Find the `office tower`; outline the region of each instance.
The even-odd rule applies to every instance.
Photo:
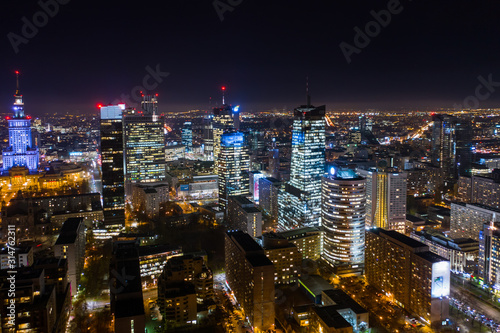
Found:
[[[355,272],[362,271],[362,267],[364,263],[365,227],[366,180],[358,175],[352,170],[337,170],[332,166],[329,174],[323,178],[322,187],[322,225],[324,229],[324,248],[323,257],[330,265],[336,267],[339,274],[350,274]]]
[[[459,119],[455,125],[456,141],[455,153],[456,152],[456,176],[469,175],[471,174],[473,156],[472,147],[473,132],[472,125],[472,121],[469,117]]]
[[[185,147],[185,151],[188,152],[192,152],[193,144],[193,140],[192,123],[190,122],[185,122],[181,131],[181,135],[182,143]]]
[[[217,161],[219,188],[219,203],[221,211],[226,211],[229,196],[244,195],[249,195],[249,178],[248,174],[249,168],[249,164],[248,147],[244,141],[244,137],[243,133],[231,131],[222,135],[220,139],[220,151]]]
[[[495,208],[494,208],[480,204],[451,203],[450,222],[450,236],[453,238],[471,238],[477,241],[480,233],[483,229],[483,225],[492,222],[500,222],[500,210]]]
[[[448,174],[452,174],[455,167],[455,130],[456,118],[452,116],[444,114],[433,114],[432,117],[434,124],[432,132],[432,139],[431,162],[436,167],[442,168]]]
[[[225,266],[226,280],[236,299],[243,309],[250,323],[253,327],[254,331],[259,332],[274,328],[275,315],[274,304],[275,299],[274,292],[274,275],[275,271],[272,263],[266,256],[261,246],[249,235],[241,231],[232,231],[225,233]]]
[[[321,226],[321,179],[324,174],[325,160],[325,106],[315,107],[311,105],[308,97],[308,104],[294,110],[294,116],[292,134],[292,145],[290,181],[285,185],[285,189],[279,196],[279,229],[286,230],[306,226]]]
[[[123,116],[124,104],[103,106],[100,109],[101,116],[100,125],[100,132],[101,140],[100,144],[102,171],[102,193],[104,217],[104,224],[110,228],[118,227],[119,228],[124,227],[125,221],[125,197],[124,174]]]
[[[86,233],[85,226],[83,222],[83,218],[71,218],[65,221],[60,231],[58,238],[53,247],[55,257],[58,258],[67,259],[68,263],[68,274],[71,285],[71,295],[73,296],[77,294],[80,281],[84,266],[85,255]]]
[[[230,196],[228,201],[227,212],[227,218],[230,228],[236,230],[241,230],[246,232],[254,238],[262,236],[262,213],[255,205],[255,204],[245,197],[240,195],[241,196]]]
[[[391,300],[411,313],[415,313],[429,325],[438,326],[448,317],[450,288],[450,264],[448,260],[429,251],[429,247],[424,244],[410,238],[395,231],[376,228],[366,231],[365,268],[367,282],[379,290],[383,291]]]
[[[278,196],[279,190],[281,186],[281,182],[275,178],[269,177],[265,177],[258,180],[259,184],[258,193],[259,191],[259,206],[265,214],[269,216],[272,219],[273,223],[276,223],[278,218]]]
[[[212,124],[213,115],[208,115],[203,118],[202,136],[204,149],[204,154],[213,158],[213,147],[214,143],[213,138],[213,122]]]
[[[495,223],[491,222],[484,225],[479,238],[479,276],[484,279],[484,283],[496,290],[500,290],[500,223]]]
[[[212,135],[213,141],[214,170],[216,175],[218,173],[218,160],[221,148],[221,140],[222,136],[226,131],[230,131],[234,129],[234,120],[233,120],[231,107],[228,105],[223,105],[219,108],[214,108],[213,111],[214,115],[212,119],[212,123],[213,133]]]
[[[303,228],[295,229],[278,233],[280,235],[286,238],[287,240],[296,245],[300,253],[302,253],[302,258],[304,259],[319,260],[323,250],[323,232],[317,228],[311,227],[307,227]]]
[[[407,181],[407,172],[398,172],[389,170],[385,171],[374,169],[365,170],[361,169],[357,169],[358,174],[366,178],[366,225],[369,227],[377,227],[389,230],[394,230],[405,233],[406,209]]]
[[[164,181],[166,177],[165,160],[164,117],[155,113],[156,99],[154,103],[147,100],[143,105],[149,110],[138,111],[131,109],[125,110],[124,119],[124,140],[125,162],[125,172],[126,196],[132,196],[132,188],[134,184],[158,182]]]
[[[14,117],[6,117],[9,129],[9,143],[7,148],[2,152],[3,162],[3,170],[7,171],[14,167],[26,167],[30,172],[34,172],[38,171],[39,159],[39,154],[38,147],[33,144],[31,132],[31,116],[25,116],[24,109],[23,95],[21,95],[19,87],[19,72],[16,71],[16,91],[14,97],[14,102],[13,107],[14,113]]]

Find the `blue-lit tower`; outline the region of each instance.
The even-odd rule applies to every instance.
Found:
[[[325,170],[325,106],[314,107],[310,103],[309,95],[307,104],[295,109],[292,134],[291,174],[290,180],[285,186],[284,190],[280,192],[278,201],[279,209],[279,217],[278,222],[280,230],[287,230],[300,227],[321,225],[321,183]]]
[[[19,72],[16,70],[16,91],[14,97],[14,102],[13,107],[14,113],[14,117],[7,117],[9,130],[9,145],[3,152],[3,170],[7,171],[14,167],[24,167],[28,168],[30,172],[35,172],[38,170],[39,160],[39,152],[37,147],[32,145],[31,126],[31,116],[25,116],[24,109],[23,97],[20,92],[19,85]]]
[[[249,154],[248,147],[245,141],[243,133],[232,130],[225,133],[221,136],[220,149],[219,155],[217,160],[218,166],[219,205],[222,211],[226,211],[229,196],[245,195],[249,195]]]

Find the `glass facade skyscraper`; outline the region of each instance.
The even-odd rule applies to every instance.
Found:
[[[354,269],[361,268],[364,263],[365,229],[366,180],[362,177],[358,175],[352,170],[336,170],[333,166],[328,175],[323,178],[322,187],[322,225],[324,229],[323,257],[330,265],[335,266],[339,265],[348,267]]]
[[[25,167],[31,172],[35,172],[38,170],[39,160],[39,154],[38,147],[32,144],[31,125],[31,117],[25,115],[23,97],[20,93],[19,86],[18,74],[16,71],[17,79],[17,86],[13,104],[14,116],[12,117],[6,117],[9,129],[9,146],[2,152],[3,162],[3,170],[7,171],[16,166]]]
[[[104,217],[105,226],[109,227],[114,225],[119,226],[124,226],[125,219],[124,176],[123,132],[123,111],[125,108],[125,104],[104,106],[100,110],[101,115],[100,126],[101,143],[102,185],[102,190]]]
[[[291,173],[290,180],[285,186],[285,190],[280,192],[279,199],[279,229],[286,230],[307,226],[321,226],[321,180],[325,172],[325,106],[315,107],[307,104],[294,110],[294,117],[292,135]]]
[[[182,143],[185,147],[186,152],[191,152],[192,150],[193,144],[193,140],[192,123],[190,122],[185,122],[182,129],[181,130],[181,135]]]
[[[219,206],[222,211],[226,211],[229,196],[245,195],[249,195],[249,154],[248,147],[244,139],[244,134],[236,131],[231,131],[221,135],[220,151],[218,160],[219,200]]]
[[[212,135],[213,141],[214,171],[218,175],[218,160],[221,149],[221,139],[222,135],[226,132],[234,129],[234,120],[233,120],[231,107],[228,105],[222,105],[222,107],[213,109],[214,115],[212,119],[213,137]]]
[[[164,117],[156,114],[149,115],[133,109],[127,109],[124,116],[124,136],[126,196],[132,195],[132,188],[133,184],[142,183],[148,183],[164,181],[166,177],[165,162],[165,147],[164,124]]]

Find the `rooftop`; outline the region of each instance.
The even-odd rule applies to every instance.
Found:
[[[288,239],[297,237],[298,236],[302,236],[308,233],[313,233],[311,232],[317,233],[321,231],[318,228],[314,227],[306,227],[302,228],[294,229],[282,232],[279,233],[279,234]]]
[[[248,234],[238,230],[239,231],[229,231],[227,232],[227,236],[231,238],[242,248],[244,252],[248,253],[253,252],[262,252],[263,250],[261,246],[249,235]]]
[[[332,327],[337,329],[353,327],[337,312],[336,306],[329,306],[319,307],[315,306],[317,307],[313,307],[313,310],[317,315],[328,327]]]
[[[394,240],[410,247],[415,248],[428,247],[425,244],[415,240],[405,235],[393,230],[386,230],[379,228],[376,228],[368,230],[368,232],[381,236],[381,235],[385,235],[389,240],[393,239]]]
[[[349,308],[357,314],[365,313],[369,312],[365,308],[360,305],[349,296],[345,292],[340,289],[331,289],[329,290],[324,290],[323,293],[336,304],[335,307],[340,310]]]
[[[83,218],[78,218],[70,218],[65,221],[60,231],[60,233],[55,245],[74,244],[78,235],[77,233],[80,226],[83,222]]]
[[[417,256],[419,256],[429,262],[434,263],[446,261],[450,261],[440,256],[429,251],[425,251],[423,252],[416,253]]]

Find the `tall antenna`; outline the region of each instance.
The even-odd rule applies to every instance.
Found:
[[[222,93],[222,105],[226,104],[225,103],[225,98],[224,94],[226,89],[226,87],[224,86],[221,87]]]
[[[308,109],[310,106],[310,98],[309,91],[308,76],[306,76],[306,91],[307,105]]]
[[[20,94],[19,83],[19,71],[16,70],[15,72],[16,76],[16,95],[19,95]]]

